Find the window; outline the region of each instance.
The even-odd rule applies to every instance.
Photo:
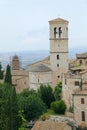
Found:
[[[84,104],[84,98],[81,98],[81,104]]]
[[[54,31],[54,38],[56,38],[57,31],[56,30],[57,28],[55,26]]]
[[[59,38],[61,38],[62,29],[63,28],[59,27]]]
[[[57,67],[59,67],[59,64],[57,64]]]
[[[57,59],[59,59],[59,55],[57,55]]]
[[[60,78],[59,74],[57,77]]]
[[[75,81],[75,86],[79,86],[79,81]]]
[[[80,65],[82,65],[82,60],[79,61]]]
[[[85,121],[85,112],[83,111],[81,112],[82,116],[82,121]]]

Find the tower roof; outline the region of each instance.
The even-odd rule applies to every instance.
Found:
[[[68,23],[68,21],[64,19],[60,18],[55,18],[57,19],[50,20],[49,23],[55,23],[53,22],[60,23]]]

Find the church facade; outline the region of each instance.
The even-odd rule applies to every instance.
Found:
[[[46,59],[33,64],[29,66],[29,85],[31,89],[32,87],[33,85],[33,89],[37,90],[41,83],[42,84],[49,84],[53,87],[55,87],[58,83],[61,79],[62,81],[62,73],[63,73],[67,72],[68,68],[68,21],[60,18],[58,18],[50,21],[49,22],[49,31],[50,35],[49,33],[50,39],[49,37],[50,41],[50,54],[49,58],[46,58]],[[42,68],[41,70],[41,66],[42,66],[46,67],[45,68],[44,70],[43,67]],[[37,68],[36,70],[34,69]],[[46,72],[45,70],[46,69]]]

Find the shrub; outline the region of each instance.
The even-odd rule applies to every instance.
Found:
[[[65,114],[66,109],[66,105],[64,101],[62,100],[58,101],[56,101],[51,103],[51,109],[53,109],[56,114]]]
[[[44,114],[40,116],[40,119],[43,121],[48,120],[50,117],[50,115],[46,114]]]

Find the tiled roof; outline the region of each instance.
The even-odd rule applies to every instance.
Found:
[[[87,52],[80,54],[76,54],[76,57],[79,58],[87,58]]]
[[[33,130],[64,130],[65,126],[67,126],[67,123],[65,122],[60,122],[46,121],[37,121],[32,129]]]
[[[39,64],[32,66],[29,70],[29,72],[44,72],[53,71],[51,69],[43,64]]]
[[[50,20],[49,23],[55,22],[62,23],[60,22],[67,23],[68,23],[68,21],[64,19],[60,18],[55,18],[57,19]]]
[[[35,65],[36,64],[40,63],[44,64],[42,63],[50,64],[50,56],[47,57],[41,60],[28,65],[29,66]]]
[[[26,70],[12,70],[11,72],[12,76],[28,76],[28,73],[30,73]]]
[[[86,70],[87,68],[87,66],[81,66],[83,65],[71,68],[71,70]]]

